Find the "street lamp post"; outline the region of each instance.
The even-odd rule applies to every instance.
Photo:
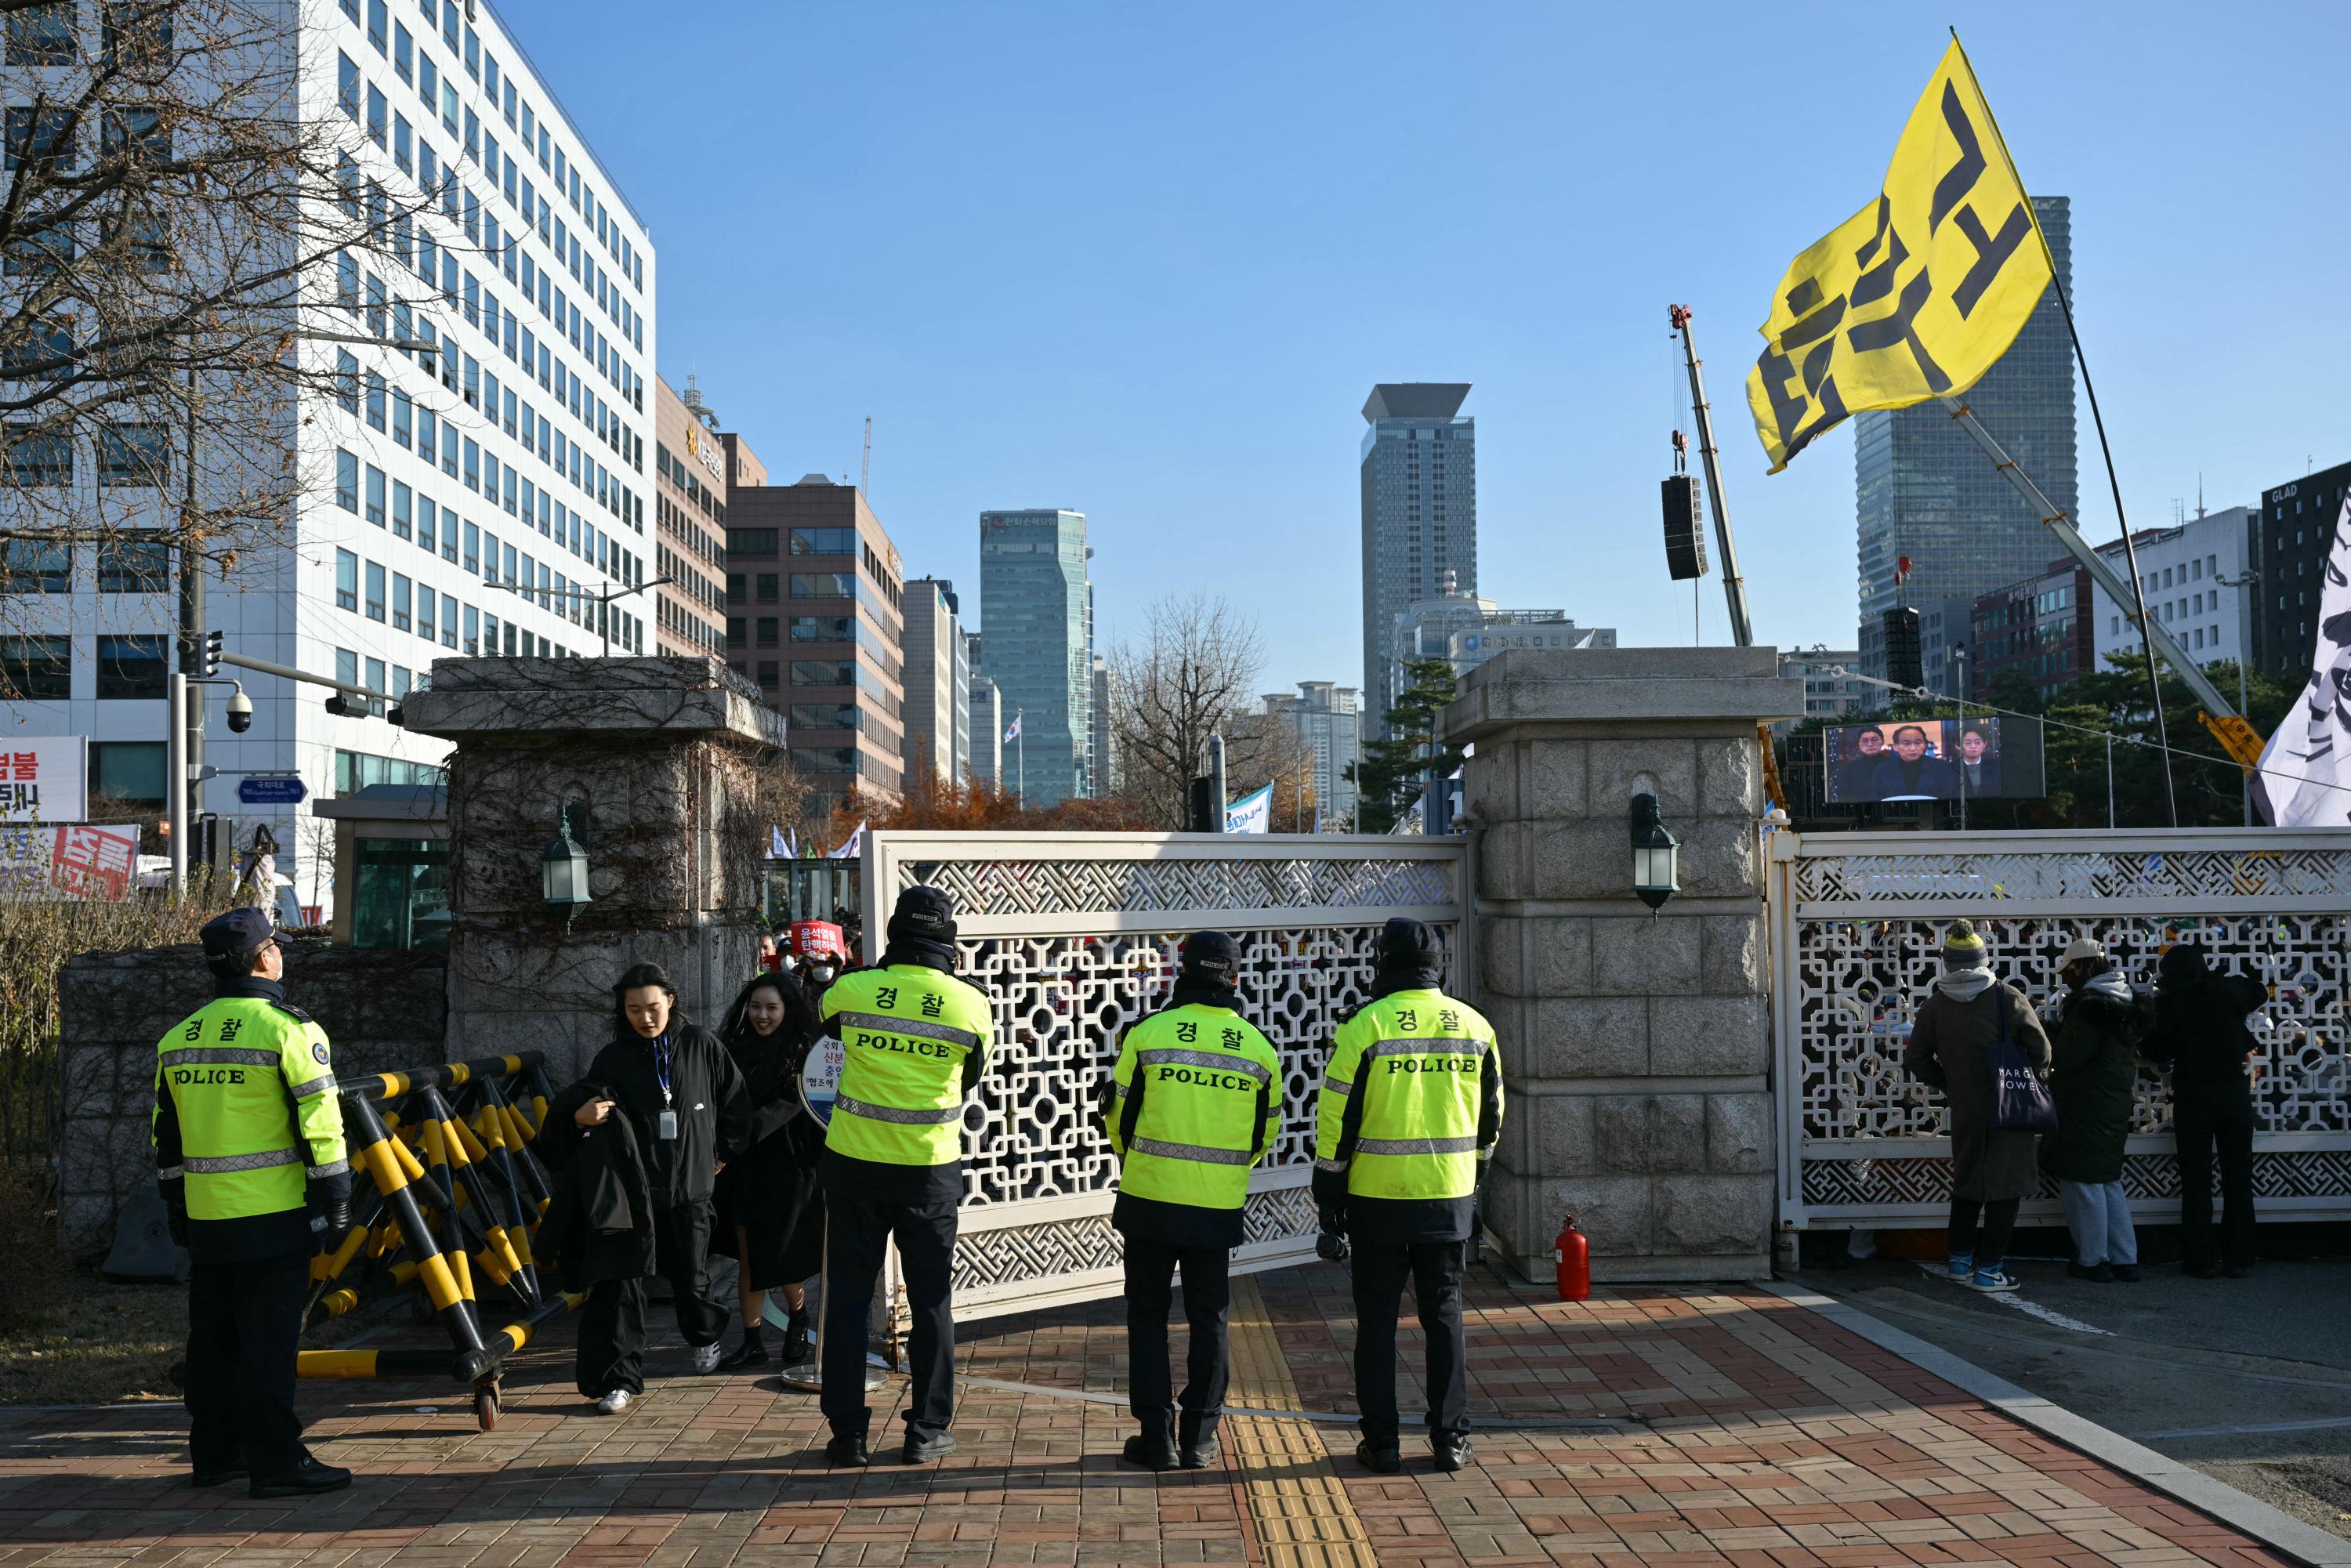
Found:
[[[2239,631],[2236,664],[2240,687],[2238,714],[2248,717],[2246,665],[2250,654],[2251,631],[2250,600],[2244,595],[2260,584],[2259,575],[2249,570],[2233,577],[2220,577],[2215,580],[2239,591]],[[2241,781],[2243,824],[2248,827],[2253,826],[2253,810],[2251,800],[2252,773],[2245,772]]]
[[[602,657],[610,657],[610,618],[606,609],[611,603],[657,586],[674,583],[674,578],[663,576],[617,591],[608,588],[599,593],[577,589],[544,589],[515,583],[498,583],[496,587],[534,599],[541,594],[580,600],[599,606],[597,623],[602,643]]]

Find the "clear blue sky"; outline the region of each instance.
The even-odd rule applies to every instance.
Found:
[[[1168,589],[1213,589],[1260,618],[1271,653],[1265,690],[1311,677],[1359,682],[1358,409],[1377,380],[1468,380],[1479,427],[1480,591],[1510,605],[1556,606],[1637,644],[1689,640],[1690,591],[1665,580],[1656,497],[1681,404],[1665,307],[1691,303],[1720,419],[1729,495],[1761,642],[1847,646],[1855,622],[1851,438],[1841,432],[1768,479],[1740,387],[1787,259],[1866,200],[1955,20],[2031,189],[2073,197],[2077,306],[2134,519],[2168,522],[2174,497],[2252,503],[2262,487],[2351,456],[2351,305],[2344,164],[2351,108],[2338,78],[2351,35],[2345,7],[1798,5],[1599,8],[1561,5],[802,5],[500,0],[507,16],[652,227],[659,256],[659,369],[676,383],[688,371],[779,477],[856,472],[863,418],[875,420],[872,499],[909,567],[977,588],[977,514],[985,507],[1066,505],[1089,514],[1104,643]],[[2082,495],[2093,539],[2116,532],[2084,403]],[[1706,639],[1727,637],[1713,578],[1703,595]]]

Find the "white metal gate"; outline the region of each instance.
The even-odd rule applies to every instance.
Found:
[[[1278,1048],[1285,1069],[1283,1132],[1252,1180],[1237,1271],[1261,1269],[1311,1257],[1314,1215],[1306,1189],[1311,1167],[1313,1096],[1337,1022],[1366,998],[1375,936],[1388,916],[1405,915],[1436,925],[1457,954],[1465,903],[1462,841],[1367,836],[883,831],[868,835],[863,864],[868,956],[878,955],[889,910],[901,889],[922,883],[944,889],[956,904],[962,975],[990,995],[998,1030],[995,1053],[965,1121],[966,1193],[955,1271],[958,1317],[1021,1311],[1118,1293],[1123,1287],[1119,1239],[1109,1224],[1116,1162],[1101,1130],[1099,1105],[1125,1026],[1165,1003],[1179,939],[1195,929],[1221,928],[1239,939],[1244,954],[1243,1009]]]
[[[2158,954],[2176,940],[2199,940],[2217,969],[2250,975],[2268,986],[2273,1001],[2256,1019],[2254,1183],[2262,1218],[2351,1218],[2351,1069],[2346,1069],[2346,983],[2351,983],[2351,831],[2184,831],[2047,833],[1774,833],[1771,880],[1776,1091],[1780,1115],[1779,1207],[1782,1228],[1903,1225],[1939,1220],[1949,1202],[1949,1140],[1944,1111],[1931,1092],[1903,1073],[1901,1059],[1916,1009],[1938,969],[1942,925],[1964,915],[1984,931],[1996,973],[2022,984],[2038,1006],[2058,991],[2058,956],[2077,933],[2103,940],[2135,982],[2153,983]],[[2149,1071],[2142,1076],[2123,1177],[2137,1216],[2148,1220],[2176,1218],[2179,1194],[2167,1085]],[[2026,1215],[2055,1216],[2053,1187],[2046,1185]]]

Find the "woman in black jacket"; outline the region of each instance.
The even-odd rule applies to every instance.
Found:
[[[744,1078],[752,1111],[748,1145],[718,1178],[713,1251],[737,1258],[743,1343],[717,1363],[722,1370],[766,1363],[762,1326],[766,1291],[780,1288],[789,1315],[780,1355],[786,1367],[808,1361],[811,1352],[803,1281],[818,1272],[823,1257],[823,1210],[814,1198],[816,1166],[824,1149],[824,1129],[805,1113],[798,1080],[809,1049],[821,1031],[817,1010],[795,976],[762,972],[743,988],[723,1021],[719,1036]]]
[[[2183,1261],[2191,1276],[2243,1278],[2255,1260],[2254,1207],[2251,1160],[2254,1117],[2245,1063],[2257,1046],[2245,1020],[2269,999],[2266,986],[2249,977],[2214,973],[2199,945],[2187,941],[2167,950],[2160,962],[2155,1027],[2143,1051],[2148,1060],[2171,1070],[2174,1127],[2180,1179]],[[2222,1234],[2216,1248],[2211,1212],[2211,1169],[2216,1145],[2220,1166],[2223,1203]]]
[[[2121,1177],[2126,1146],[2135,1104],[2138,1063],[2136,1047],[2153,1021],[2153,1002],[2135,993],[2100,943],[2083,936],[2065,948],[2059,976],[2068,988],[2050,1029],[2054,1069],[2050,1082],[2059,1125],[2041,1144],[2042,1165],[2056,1179],[2076,1256],[2068,1271],[2074,1277],[2102,1281],[2139,1280],[2135,1228]]]
[[[710,1297],[707,1272],[714,1177],[747,1142],[751,1109],[739,1071],[716,1036],[687,1020],[665,972],[655,964],[631,967],[615,986],[615,1039],[601,1050],[581,1081],[562,1092],[550,1106],[546,1124],[596,1127],[616,1115],[627,1118],[642,1155],[652,1212],[655,1270],[673,1284],[679,1327],[701,1373],[716,1368],[726,1314]],[[621,1413],[643,1392],[646,1292],[642,1277],[601,1280],[591,1285],[581,1311],[576,1362],[578,1386],[605,1415]]]

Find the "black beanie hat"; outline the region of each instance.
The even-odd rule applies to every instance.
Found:
[[[946,894],[934,887],[919,884],[902,890],[885,930],[890,942],[914,941],[952,947],[957,938],[953,902]]]
[[[1208,930],[1193,933],[1181,946],[1181,973],[1225,989],[1238,986],[1241,956],[1239,946],[1233,936],[1220,931]]]
[[[1382,968],[1409,967],[1434,971],[1442,962],[1442,947],[1436,930],[1425,923],[1405,917],[1392,917],[1385,922],[1377,944],[1378,966]]]

